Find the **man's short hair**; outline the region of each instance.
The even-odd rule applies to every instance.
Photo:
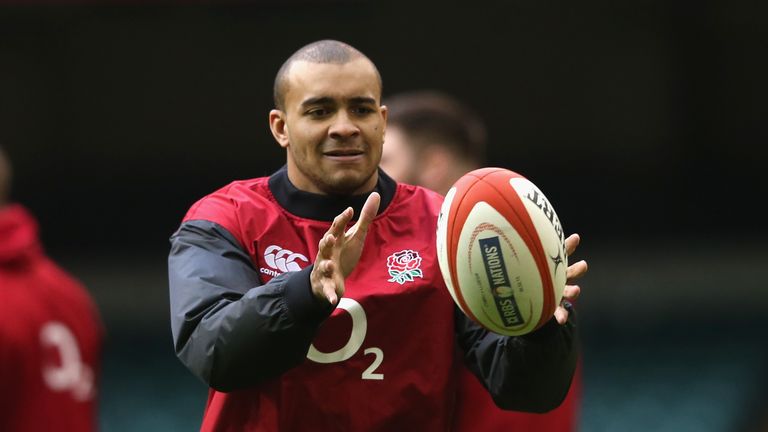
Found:
[[[384,104],[388,109],[388,125],[399,127],[409,136],[416,152],[429,145],[439,145],[447,148],[460,157],[469,159],[478,164],[484,163],[486,155],[486,126],[479,116],[469,107],[450,95],[437,91],[423,91],[405,92],[385,98]]]
[[[306,45],[298,50],[286,60],[280,68],[275,78],[273,89],[273,95],[275,107],[280,110],[284,110],[285,98],[287,91],[287,75],[293,63],[297,61],[305,61],[315,63],[338,64],[344,64],[359,58],[363,58],[369,61],[375,70],[378,79],[380,91],[382,88],[382,79],[380,74],[374,63],[359,50],[343,42],[335,40],[321,40]]]

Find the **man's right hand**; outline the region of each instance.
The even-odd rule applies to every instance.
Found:
[[[373,219],[377,214],[380,203],[380,195],[374,191],[368,197],[361,211],[360,219],[348,230],[344,231],[346,227],[352,219],[354,212],[350,206],[335,218],[330,228],[320,241],[318,253],[310,277],[311,289],[316,297],[327,300],[331,304],[336,305],[344,293],[344,281],[347,276],[352,273],[360,258],[368,228]]]

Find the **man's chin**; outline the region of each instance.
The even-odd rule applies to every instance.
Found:
[[[377,171],[370,175],[366,176],[359,173],[336,173],[327,183],[326,181],[323,188],[328,194],[337,195],[359,195],[371,191],[375,186],[375,178]]]

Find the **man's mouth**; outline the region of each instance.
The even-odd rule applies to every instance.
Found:
[[[328,158],[338,161],[342,162],[349,161],[354,161],[360,158],[364,155],[364,151],[357,149],[338,149],[324,152],[323,155]]]
[[[337,150],[333,150],[324,152],[324,155],[329,156],[355,156],[363,154],[363,150],[353,149],[339,149]]]

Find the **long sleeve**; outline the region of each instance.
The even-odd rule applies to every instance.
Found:
[[[541,328],[527,335],[515,337],[506,337],[487,331],[466,317],[460,310],[456,309],[456,326],[458,343],[463,350],[466,364],[490,393],[495,403],[502,409],[539,413],[550,411],[561,404],[567,393],[576,367],[578,352],[576,328],[573,319],[574,313],[571,309],[568,322],[560,326],[554,318]]]
[[[301,363],[305,358],[313,337],[323,320],[329,316],[334,308],[316,300],[311,292],[309,281],[310,266],[298,272],[286,273],[262,285],[250,258],[230,232],[218,224],[203,220],[192,220],[184,223],[171,238],[171,250],[169,256],[169,279],[172,335],[177,356],[194,374],[216,390],[227,391],[244,388],[277,376]]]

